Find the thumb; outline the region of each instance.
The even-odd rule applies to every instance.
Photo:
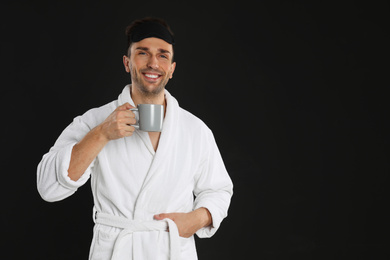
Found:
[[[154,218],[157,220],[162,220],[166,218],[171,218],[170,214],[162,213],[160,214],[154,215]]]
[[[127,102],[123,104],[122,105],[117,107],[116,110],[117,111],[121,111],[128,110],[132,108],[135,108]]]

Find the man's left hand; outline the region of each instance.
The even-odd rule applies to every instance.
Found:
[[[200,208],[188,213],[163,213],[153,216],[157,220],[162,220],[168,218],[174,221],[177,226],[180,236],[187,238],[192,236],[196,232],[200,229],[204,227],[212,225],[212,218],[210,212],[205,208]]]

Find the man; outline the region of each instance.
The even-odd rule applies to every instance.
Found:
[[[163,20],[150,18],[134,21],[127,29],[128,43],[128,53],[122,58],[126,72],[131,74],[131,85],[127,85],[116,100],[99,108],[95,108],[78,117],[65,129],[49,152],[43,156],[37,170],[37,182],[38,190],[43,199],[49,201],[58,201],[70,196],[91,177],[91,183],[94,200],[93,218],[95,222],[93,239],[90,251],[90,259],[197,259],[194,238],[195,233],[200,237],[210,237],[215,233],[226,216],[232,194],[232,183],[225,168],[212,133],[203,122],[188,112],[180,108],[176,100],[164,87],[172,77],[177,63],[173,62],[173,52],[174,37],[169,27]],[[159,104],[164,106],[165,112],[163,127],[161,132],[145,132],[135,129],[132,125],[136,124],[135,114],[130,110],[139,104]]]

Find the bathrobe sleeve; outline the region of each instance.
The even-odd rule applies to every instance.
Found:
[[[79,187],[86,183],[90,176],[92,167],[93,167],[96,159],[90,164],[88,168],[78,181],[71,180],[68,176],[68,170],[71,157],[71,153],[74,145],[80,141],[91,129],[85,121],[85,115],[75,118],[71,124],[64,130],[48,153],[44,155],[37,168],[37,186],[39,193],[44,200],[51,202],[58,201],[70,196],[71,195],[76,192]]]
[[[196,180],[194,192],[195,196],[194,209],[204,207],[208,209],[212,217],[213,224],[211,226],[200,229],[195,233],[201,238],[208,238],[215,234],[222,221],[227,215],[228,208],[230,204],[231,197],[233,193],[233,185],[224,165],[223,161],[214,138],[210,130],[207,130],[207,137],[202,145],[207,148],[204,154],[204,158],[200,166],[200,170]]]

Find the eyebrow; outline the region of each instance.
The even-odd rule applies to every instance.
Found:
[[[167,50],[161,48],[157,50],[161,53],[167,53],[171,54],[171,52]],[[136,48],[136,50],[150,51],[149,50],[149,48],[147,47],[140,47],[142,46]]]

